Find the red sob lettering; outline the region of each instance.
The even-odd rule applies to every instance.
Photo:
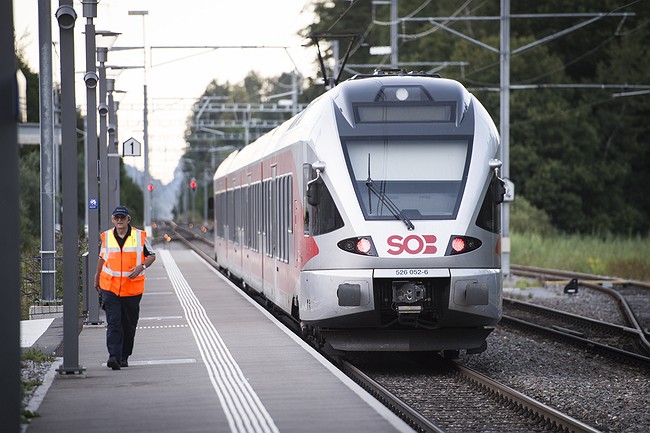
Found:
[[[435,235],[410,235],[405,238],[398,235],[392,235],[386,240],[390,248],[386,251],[392,255],[399,255],[405,252],[412,255],[419,254],[435,254],[437,250],[435,243],[437,239]]]

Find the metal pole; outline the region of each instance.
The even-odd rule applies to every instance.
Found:
[[[502,172],[501,174],[504,179],[509,179],[509,127],[510,105],[509,92],[510,94],[510,0],[501,0],[501,29],[500,62],[500,121],[501,149]],[[510,275],[510,248],[509,225],[510,214],[509,213],[509,202],[505,201],[502,205],[502,228],[501,251],[501,263],[503,276]]]
[[[119,144],[120,140],[119,135],[119,121],[117,115],[119,108],[119,102],[114,100],[114,107],[113,109],[115,114],[113,124],[115,132],[114,133],[114,151],[117,155],[116,159],[117,163],[115,167],[116,172],[114,177],[115,181],[116,195],[116,201],[117,205],[121,204],[121,169],[122,161],[121,156],[119,153]]]
[[[188,225],[189,221],[188,201],[188,195],[190,188],[186,185],[184,185],[183,190],[183,206],[185,218],[185,225]]]
[[[143,131],[143,139],[144,169],[144,181],[143,185],[144,199],[144,227],[148,236],[152,236],[151,217],[151,191],[149,191],[148,186],[150,181],[149,176],[149,159],[148,124],[148,109],[147,86],[145,81],[143,92],[144,92]]]
[[[390,20],[391,24],[391,68],[395,69],[398,68],[398,26],[398,4],[397,0],[391,0],[391,10],[390,12],[391,16]]]
[[[152,236],[151,215],[151,191],[147,188],[150,182],[149,177],[149,153],[148,130],[148,108],[147,85],[147,72],[148,68],[147,55],[146,32],[146,17],[149,11],[140,10],[136,11],[129,11],[128,15],[138,15],[142,17],[143,56],[144,75],[143,80],[143,96],[144,100],[143,119],[143,145],[144,167],[144,174],[142,187],[144,196],[144,228],[148,236]]]
[[[106,79],[106,88],[108,96],[107,104],[108,106],[108,135],[107,154],[108,158],[109,208],[111,210],[118,206],[120,201],[119,198],[118,182],[119,176],[119,155],[117,147],[116,130],[116,117],[114,96],[115,84],[115,79]]]
[[[55,205],[54,176],[54,132],[52,66],[51,1],[47,0],[38,0],[39,15],[39,34],[40,118],[40,145],[41,229],[41,295],[43,301],[54,301],[56,297],[56,259],[54,219]]]
[[[0,100],[0,141],[3,147],[3,153],[0,159],[0,170],[6,183],[0,196],[0,222],[4,228],[13,228],[0,231],[0,273],[4,281],[0,289],[2,300],[0,307],[0,329],[2,329],[3,353],[0,360],[0,424],[7,433],[17,433],[21,431],[20,423],[21,403],[20,358],[20,253],[19,233],[14,228],[20,227],[19,210],[19,165],[17,131],[16,123],[18,108],[16,81],[16,68],[14,44],[13,10],[12,1],[0,2],[0,60],[0,92],[3,96]]]
[[[72,0],[60,0],[60,5],[56,14],[60,30],[61,82],[62,106],[62,154],[63,218],[63,258],[64,288],[64,357],[63,364],[58,368],[58,372],[64,374],[79,373],[84,370],[78,363],[79,275],[78,222],[77,202],[78,194],[77,180],[78,174],[77,163],[76,116],[74,60],[74,25],[77,16],[72,6]]]
[[[105,65],[107,58],[108,48],[100,46],[97,50],[97,59],[99,63],[99,104],[98,108],[100,116],[99,147],[100,173],[99,177],[100,181],[100,199],[101,219],[100,223],[101,231],[109,230],[111,223],[111,212],[109,200],[109,179],[107,141],[107,124],[108,106],[106,102],[106,70]]]
[[[97,15],[97,0],[83,0],[83,15],[88,19],[85,27],[86,43],[86,75],[85,75],[87,107],[86,120],[87,127],[86,132],[87,151],[86,156],[86,188],[87,192],[86,203],[88,230],[88,253],[87,260],[89,273],[93,273],[96,268],[99,254],[99,187],[98,183],[99,179],[97,125],[97,92],[96,87],[99,79],[96,70],[96,55],[95,28],[93,20]],[[86,284],[86,296],[88,313],[86,322],[90,324],[100,324],[99,313],[99,306],[93,285]]]

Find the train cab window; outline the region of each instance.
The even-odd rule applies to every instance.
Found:
[[[356,193],[366,219],[395,219],[397,209],[410,220],[427,219],[451,219],[456,217],[465,186],[471,151],[471,138],[462,137],[450,139],[402,139],[384,138],[372,140],[349,140],[344,142],[344,149],[349,171],[352,178]]]
[[[304,220],[304,234],[314,236],[328,233],[343,227],[344,223],[330,192],[321,176],[317,176],[316,171],[311,168],[310,164],[304,164],[305,191]]]

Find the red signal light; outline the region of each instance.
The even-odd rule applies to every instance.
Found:
[[[190,182],[190,188],[194,191],[196,188],[197,184],[195,179],[193,178]]]
[[[154,188],[153,184],[149,183],[147,187],[148,191],[153,191],[154,189]]]

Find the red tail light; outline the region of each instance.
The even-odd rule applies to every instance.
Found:
[[[461,254],[476,250],[483,244],[479,239],[467,236],[451,236],[447,249],[446,254],[447,256]]]
[[[358,237],[345,239],[338,242],[337,245],[340,249],[351,253],[370,256],[378,256],[372,240],[370,236],[364,236]]]
[[[453,238],[451,245],[452,246],[452,250],[456,252],[456,253],[460,253],[464,251],[466,247],[466,244],[463,238],[457,237],[458,238]]]

